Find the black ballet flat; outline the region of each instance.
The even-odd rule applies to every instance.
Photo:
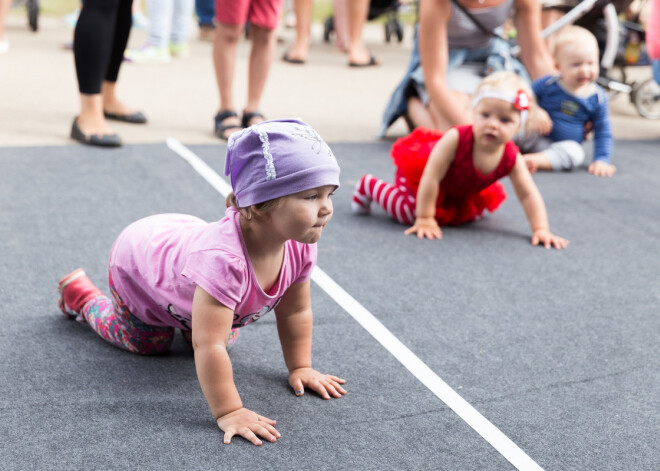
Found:
[[[70,137],[75,140],[88,145],[102,147],[118,147],[122,145],[122,142],[120,138],[117,134],[105,134],[99,135],[97,134],[85,135],[79,127],[76,116],[73,123]]]
[[[127,123],[136,124],[146,124],[147,120],[146,116],[141,112],[138,111],[130,114],[120,114],[104,111],[104,115],[106,119],[118,121]]]

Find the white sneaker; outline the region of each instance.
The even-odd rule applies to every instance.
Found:
[[[149,20],[147,16],[142,12],[137,12],[132,15],[132,27],[141,30],[146,30],[149,25]]]
[[[5,40],[0,41],[0,55],[5,54],[9,51],[9,47],[10,45],[8,40],[7,39],[3,39]]]
[[[145,44],[141,48],[126,50],[124,54],[125,60],[136,63],[151,64],[165,64],[170,62],[171,58],[169,50],[167,47],[161,48],[156,47],[149,44]]]
[[[169,52],[171,56],[185,59],[190,57],[190,47],[188,43],[170,43],[169,48]]]
[[[76,26],[80,13],[80,9],[76,9],[70,13],[65,15],[63,18],[63,20],[66,26],[72,29]]]

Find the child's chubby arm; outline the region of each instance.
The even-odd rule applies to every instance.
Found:
[[[593,118],[595,160],[588,166],[588,172],[593,175],[601,177],[612,177],[616,171],[616,167],[608,161],[612,152],[612,139],[611,126],[607,101],[605,96],[605,101],[599,106]]]
[[[546,208],[542,197],[523,159],[519,154],[515,165],[509,176],[517,196],[522,205],[532,230],[532,237],[531,241],[534,246],[541,244],[546,248],[554,247],[558,249],[562,249],[568,246],[569,241],[561,237],[554,235],[550,231]]]
[[[553,125],[552,120],[549,115],[545,110],[538,106],[535,109],[533,119],[533,126],[537,132],[541,135],[548,135],[552,131]]]
[[[418,238],[442,239],[442,232],[435,218],[436,203],[440,183],[446,174],[455,156],[459,138],[457,130],[452,128],[443,135],[433,148],[425,167],[416,196],[416,218],[413,226],[404,231],[405,235],[416,233]]]
[[[275,309],[278,332],[286,365],[289,371],[289,383],[298,397],[304,393],[304,388],[312,389],[325,399],[338,398],[347,392],[341,385],[346,381],[336,376],[320,373],[312,368],[311,352],[313,317],[311,308],[310,281],[305,282],[291,285],[286,291]]]
[[[219,302],[203,289],[198,286],[194,295],[192,313],[192,336],[196,368],[200,385],[219,428],[225,432],[224,442],[229,444],[233,435],[239,435],[256,445],[262,445],[261,437],[273,442],[282,435],[274,427],[276,422],[243,407],[242,401],[234,384],[232,366],[226,348],[228,338],[232,327],[233,311]]]

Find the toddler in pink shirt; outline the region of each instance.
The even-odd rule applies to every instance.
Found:
[[[339,186],[339,167],[329,147],[311,127],[298,120],[274,120],[257,124],[231,136],[227,148],[225,174],[230,175],[233,191],[228,197],[226,217],[217,222],[207,223],[193,216],[177,214],[161,214],[142,219],[125,228],[112,246],[109,264],[110,299],[94,286],[81,268],[59,281],[59,305],[65,316],[87,323],[104,339],[116,346],[138,354],[159,354],[170,349],[177,327],[192,342],[200,386],[227,444],[237,434],[259,446],[262,437],[273,442],[282,435],[274,428],[275,421],[244,408],[235,386],[227,348],[235,342],[238,329],[275,310],[279,335],[291,385],[298,396],[308,387],[327,399],[344,395],[343,379],[318,372],[311,367],[312,314],[310,296],[310,276],[316,261],[316,244],[333,211],[331,196]]]

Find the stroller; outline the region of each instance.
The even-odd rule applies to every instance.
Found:
[[[368,21],[371,21],[383,15],[387,15],[387,19],[384,26],[385,32],[385,39],[388,44],[395,35],[398,42],[402,42],[403,38],[403,27],[401,22],[398,17],[398,12],[401,2],[396,0],[371,0],[368,13]],[[325,42],[330,42],[331,35],[334,31],[334,18],[331,16],[324,21],[324,33],[323,37]]]
[[[17,6],[24,4],[27,10],[28,24],[31,30],[35,33],[38,29],[39,4],[37,0],[14,0],[12,3],[12,7]]]
[[[574,23],[591,31],[597,38],[601,54],[601,72],[598,82],[608,93],[611,98],[620,93],[628,94],[639,114],[648,119],[660,119],[660,87],[653,78],[639,82],[629,81],[626,71],[628,67],[648,66],[649,62],[645,46],[645,31],[638,21],[619,21],[618,11],[622,11],[630,5],[631,0],[584,0],[542,32],[545,38],[567,24]],[[640,0],[644,5],[647,0]]]

